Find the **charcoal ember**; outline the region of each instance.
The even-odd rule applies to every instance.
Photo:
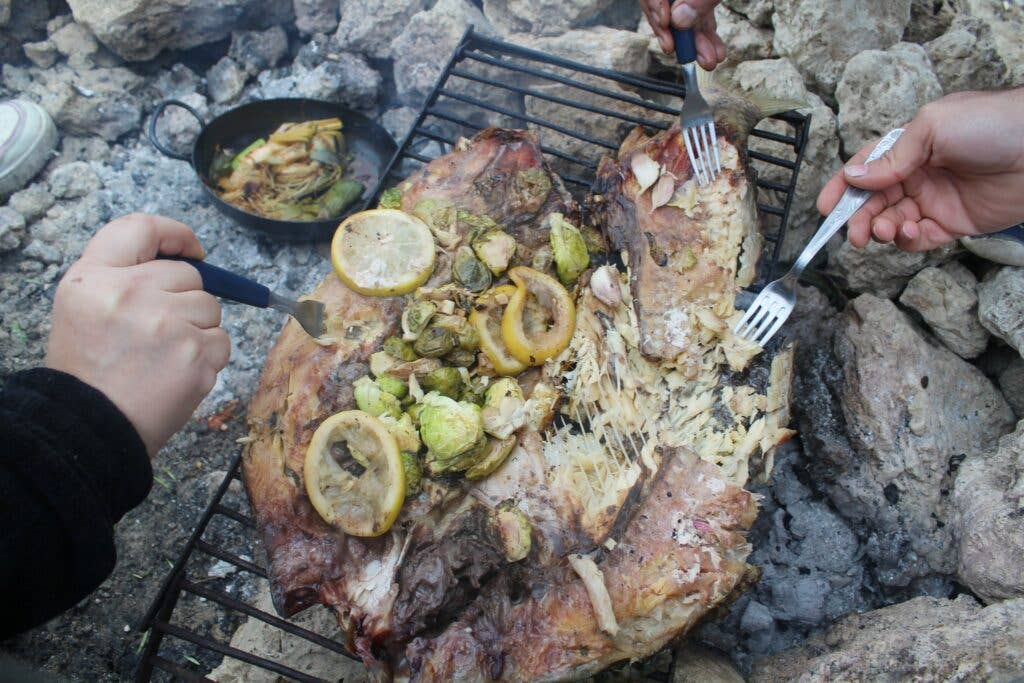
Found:
[[[175,63],[168,69],[161,70],[151,84],[153,89],[158,93],[158,97],[164,99],[180,99],[190,94],[200,91],[202,85],[200,76],[183,63]]]
[[[960,16],[953,22],[948,31],[924,46],[940,83],[946,93],[968,90],[990,90],[1012,85],[1011,74],[1002,56],[998,51],[992,31],[988,24],[976,17]]]
[[[398,58],[401,53],[394,50],[395,41],[407,26],[414,15],[428,8],[429,3],[424,0],[381,0],[374,4],[374,11],[367,12],[364,4],[355,0],[347,0],[341,3],[341,9],[334,40],[339,49],[362,53],[372,58]]]
[[[949,348],[964,359],[976,358],[988,345],[989,333],[981,324],[978,318],[977,279],[967,268],[957,262],[951,262],[939,267],[928,267],[913,277],[899,299],[901,303],[919,313],[937,337]]]
[[[251,76],[275,67],[288,54],[288,40],[287,35],[281,26],[275,26],[266,30],[260,31],[236,31],[232,33],[232,39],[228,54],[245,72]]]
[[[991,277],[987,278],[980,284],[978,292],[979,314],[982,324],[994,335],[998,337],[1024,355],[1024,289],[1024,268],[1002,267]]]

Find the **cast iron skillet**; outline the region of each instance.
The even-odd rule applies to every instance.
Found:
[[[278,239],[296,241],[329,239],[342,218],[363,208],[398,146],[385,129],[364,115],[334,103],[309,99],[283,98],[252,102],[229,110],[206,124],[196,111],[186,103],[176,100],[165,100],[156,107],[150,121],[148,135],[150,142],[163,154],[176,159],[190,161],[210,199],[220,211],[242,225],[267,233]],[[290,221],[267,218],[241,210],[220,199],[211,186],[208,173],[217,148],[240,150],[260,137],[266,137],[282,123],[302,121],[335,117],[342,119],[344,136],[352,159],[349,174],[365,186],[362,197],[352,204],[338,217],[313,221]],[[191,157],[174,151],[158,140],[155,123],[169,105],[184,108],[198,120],[201,129],[192,146]]]

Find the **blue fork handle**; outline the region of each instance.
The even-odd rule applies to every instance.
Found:
[[[693,62],[697,59],[697,53],[695,41],[695,33],[692,28],[686,29],[677,29],[671,26],[670,29],[673,39],[677,60],[680,64],[685,64]]]
[[[200,260],[176,256],[169,256],[159,255],[160,259],[183,261],[196,268],[201,277],[204,291],[219,297],[240,303],[262,308],[268,307],[270,300],[270,290],[254,281]]]

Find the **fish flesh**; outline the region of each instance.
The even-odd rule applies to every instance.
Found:
[[[528,407],[512,453],[494,473],[479,481],[427,480],[423,492],[408,499],[391,532],[380,538],[351,538],[321,521],[304,494],[302,467],[310,437],[323,418],[354,405],[351,383],[367,372],[370,355],[400,329],[401,298],[369,298],[350,292],[331,274],[314,293],[329,310],[328,337],[313,342],[291,321],[271,351],[251,408],[242,471],[267,554],[275,607],[286,616],[319,602],[335,611],[352,648],[379,677],[401,680],[558,680],[585,677],[622,660],[646,657],[682,634],[755,577],[744,535],[756,518],[756,500],[744,487],[752,476],[768,476],[773,449],[788,438],[791,348],[766,353],[730,335],[736,293],[753,279],[761,243],[752,180],[743,150],[746,132],[759,112],[747,102],[722,100],[718,139],[724,172],[714,184],[696,194],[677,125],[652,137],[639,129],[625,138],[617,156],[602,159],[592,194],[581,210],[547,166],[533,133],[488,128],[398,184],[402,209],[425,219],[443,251],[426,291],[449,291],[450,253],[481,224],[498,224],[518,241],[514,263],[532,264],[546,247],[548,218],[553,212],[598,229],[622,260],[622,271],[607,265],[585,273],[575,294],[578,321],[569,346],[561,355],[520,377]],[[508,560],[492,519],[501,505],[513,505],[532,523],[533,549],[520,561]],[[638,154],[657,164],[659,187],[643,187],[632,168]]]

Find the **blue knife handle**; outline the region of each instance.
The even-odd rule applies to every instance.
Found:
[[[182,261],[196,268],[201,277],[204,291],[219,297],[244,304],[265,308],[269,306],[270,292],[268,288],[253,281],[224,269],[199,260],[175,256],[161,256],[157,258]]]
[[[677,60],[681,64],[691,63],[697,59],[697,53],[695,41],[695,34],[693,28],[685,29],[678,29],[670,27],[671,33],[673,38]]]

